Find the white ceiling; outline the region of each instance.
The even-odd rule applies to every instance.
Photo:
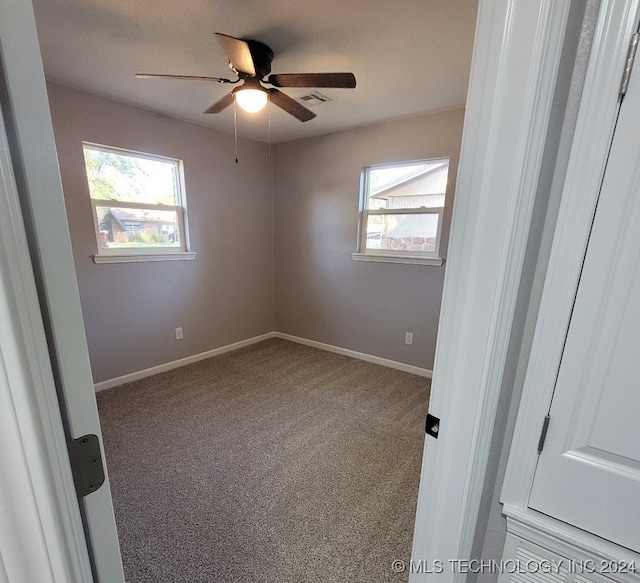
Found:
[[[232,77],[225,56],[212,33],[217,32],[262,41],[274,49],[273,73],[352,71],[358,80],[356,89],[320,89],[333,101],[312,107],[318,117],[304,124],[274,107],[271,116],[271,139],[274,143],[329,133],[379,121],[461,106],[465,102],[478,0],[224,0],[34,0],[45,73],[50,80],[229,133],[233,132],[233,108],[228,108],[219,114],[206,115],[201,112],[230,90],[230,86],[204,82],[134,79],[134,72],[145,72]],[[266,142],[268,138],[268,116],[266,112],[253,115],[238,111],[238,135]],[[283,89],[293,98],[312,93],[312,89]]]

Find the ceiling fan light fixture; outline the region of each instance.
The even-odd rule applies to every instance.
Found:
[[[245,111],[249,113],[256,113],[262,110],[265,106],[267,104],[268,98],[267,92],[261,89],[249,88],[241,89],[235,92],[235,98],[238,105]]]
[[[356,80],[354,74],[349,72],[323,73],[305,73],[271,74],[271,65],[274,55],[272,49],[265,44],[255,40],[235,38],[221,33],[214,33],[227,57],[231,69],[238,77],[234,80],[223,78],[203,76],[144,73],[135,74],[139,78],[158,78],[180,80],[194,80],[234,84],[243,83],[220,98],[202,113],[207,114],[218,114],[231,105],[236,104],[249,113],[258,113],[269,103],[289,114],[302,122],[307,122],[316,117],[315,113],[303,105],[302,101],[313,104],[331,100],[317,92],[296,101],[278,88],[299,87],[356,88]],[[262,83],[273,86],[267,89]]]

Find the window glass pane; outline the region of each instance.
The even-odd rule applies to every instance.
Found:
[[[366,237],[366,249],[374,249],[402,251],[412,251],[434,253],[436,248],[439,214],[395,214],[393,215],[370,215],[368,219]]]
[[[368,209],[430,208],[443,207],[447,183],[449,165],[447,160],[413,163],[384,167],[377,167],[368,169],[367,192]]]
[[[180,247],[178,223],[178,213],[174,210],[161,211],[157,210],[96,206],[96,211],[99,228],[100,246],[104,249],[149,248],[169,248]]]
[[[111,152],[84,146],[84,154],[91,199],[110,200],[179,206],[178,183],[178,167],[176,162],[149,159],[132,155]]]

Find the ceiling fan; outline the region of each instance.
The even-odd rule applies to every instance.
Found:
[[[219,113],[235,101],[243,110],[253,113],[261,110],[269,101],[303,122],[313,119],[316,114],[278,89],[284,87],[356,88],[356,80],[353,73],[315,73],[271,74],[271,65],[274,55],[272,49],[262,42],[246,39],[240,39],[220,33],[215,34],[229,61],[229,67],[239,77],[235,80],[218,77],[137,73],[136,78],[158,78],[178,80],[195,80],[231,84],[242,83],[203,112],[209,114]],[[273,86],[268,89],[263,83]]]

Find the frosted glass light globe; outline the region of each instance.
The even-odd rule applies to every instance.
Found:
[[[267,94],[265,91],[257,89],[241,89],[235,93],[235,98],[238,105],[244,110],[249,113],[256,113],[262,110],[265,106],[267,102]]]

